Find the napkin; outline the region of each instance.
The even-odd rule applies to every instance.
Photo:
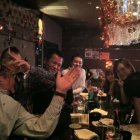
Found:
[[[97,112],[103,115],[104,116],[105,116],[109,113],[106,111],[101,109],[95,108],[93,111],[92,109],[90,113],[95,112]]]
[[[75,135],[81,140],[90,140],[94,137],[98,137],[98,135],[94,132],[91,131],[87,129],[80,129],[78,130],[74,130]]]
[[[105,125],[113,125],[114,121],[113,119],[107,118],[102,118],[104,119],[100,119],[99,122]]]

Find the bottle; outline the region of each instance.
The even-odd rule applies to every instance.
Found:
[[[77,112],[79,113],[83,113],[81,114],[85,113],[85,105],[83,101],[79,101],[77,108]]]
[[[124,124],[131,124],[133,119],[134,113],[135,113],[134,109],[132,109],[130,114],[126,114],[124,122]]]
[[[120,133],[120,124],[119,113],[119,109],[115,109],[114,114],[114,123],[113,124],[117,133]]]

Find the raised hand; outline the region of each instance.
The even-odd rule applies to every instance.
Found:
[[[72,85],[77,79],[80,75],[81,73],[81,68],[73,68],[69,70],[68,73],[67,73],[63,76],[62,77],[60,72],[58,72],[56,80],[56,91],[62,93],[66,93],[68,89],[69,89],[73,86]]]
[[[24,72],[28,72],[29,71],[31,66],[30,65],[27,61],[24,60],[16,54],[13,55],[12,53],[8,52],[8,54],[11,58],[12,59],[12,63],[10,63],[7,67],[8,69],[16,73],[16,72],[20,71]]]

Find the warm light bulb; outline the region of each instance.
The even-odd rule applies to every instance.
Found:
[[[39,19],[38,22],[38,26],[39,30],[38,28],[38,34],[42,35],[43,33],[43,24],[42,19]]]
[[[137,4],[140,5],[140,1],[138,1]]]
[[[133,16],[137,16],[139,14],[137,12],[133,12]]]
[[[0,31],[4,28],[2,27],[4,26],[0,25]]]
[[[96,9],[99,9],[101,7],[97,6],[96,5]]]

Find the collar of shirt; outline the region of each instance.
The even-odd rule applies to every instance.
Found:
[[[6,94],[9,95],[10,94],[9,91],[2,89],[0,89],[0,93]]]

